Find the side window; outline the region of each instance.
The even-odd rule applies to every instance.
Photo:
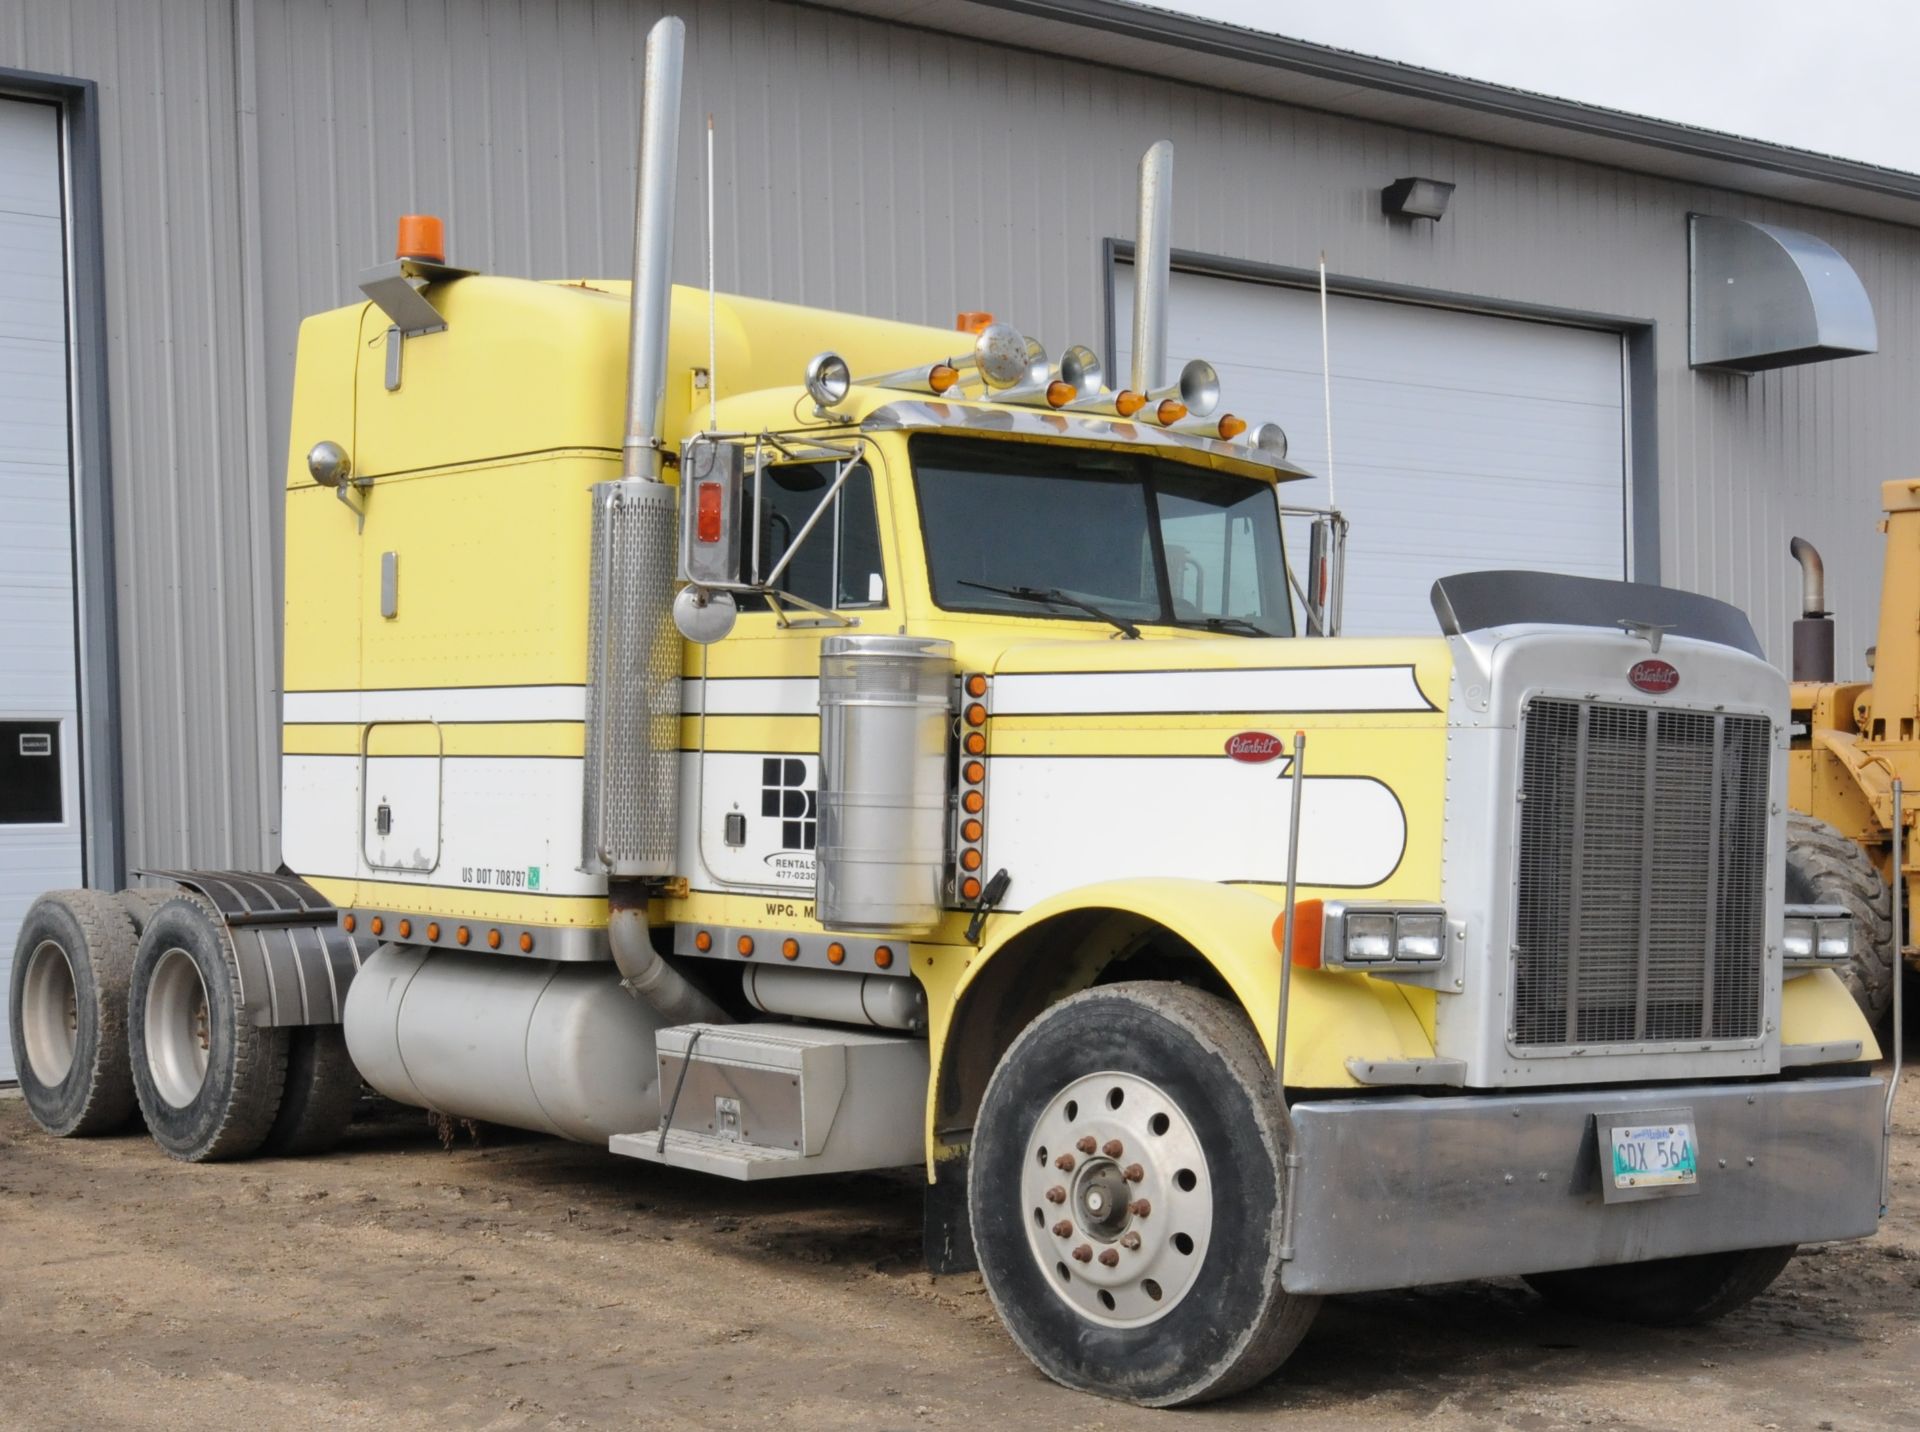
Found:
[[[858,465],[842,488],[835,505],[810,532],[777,582],[776,589],[824,609],[884,605],[886,592],[872,473],[865,464]],[[760,533],[760,571],[770,572],[790,549],[829,488],[838,469],[833,463],[770,465],[764,471]],[[741,595],[741,610],[762,611],[769,609],[764,597]],[[751,512],[751,485],[749,481],[747,507]],[[750,545],[744,563],[752,565]]]

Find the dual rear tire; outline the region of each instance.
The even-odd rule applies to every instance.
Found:
[[[219,914],[195,894],[136,890],[118,897],[82,890],[50,893],[29,910],[16,955],[9,1010],[24,1099],[37,1124],[59,1137],[102,1133],[123,1126],[137,1107],[156,1143],[173,1157],[193,1162],[233,1159],[261,1151],[291,1155],[320,1152],[345,1133],[360,1087],[337,1026],[265,1027],[253,1023],[242,1001],[238,966]]]

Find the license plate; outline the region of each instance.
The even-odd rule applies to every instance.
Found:
[[[1610,1127],[1612,1184],[1618,1191],[1678,1189],[1697,1185],[1697,1159],[1692,1124],[1685,1121],[1620,1124]]]

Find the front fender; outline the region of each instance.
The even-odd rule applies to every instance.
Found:
[[[1248,1015],[1271,1059],[1277,1022],[1279,954],[1273,939],[1273,924],[1284,905],[1253,889],[1178,878],[1146,878],[1099,883],[1059,894],[1013,917],[994,921],[988,941],[954,987],[951,1018],[934,1032],[933,1068],[943,1069],[946,1040],[968,1038],[967,996],[1000,952],[1049,921],[1078,911],[1113,911],[1134,915],[1170,931],[1199,953],[1219,974]],[[1291,1006],[1284,1081],[1288,1086],[1314,1088],[1360,1088],[1345,1066],[1347,1058],[1427,1059],[1435,1053],[1427,1031],[1401,987],[1360,975],[1296,968],[1290,986]]]

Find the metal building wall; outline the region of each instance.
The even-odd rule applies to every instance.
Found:
[[[1175,248],[1280,267],[1310,267],[1323,247],[1338,274],[1464,296],[1602,313],[1655,324],[1662,580],[1738,602],[1782,661],[1796,589],[1785,540],[1801,531],[1826,551],[1843,670],[1859,671],[1878,589],[1877,484],[1918,460],[1920,230],[1311,111],[776,0],[685,0],[689,38],[676,277],[703,282],[703,113],[719,124],[719,284],[748,294],[937,323],[963,308],[991,308],[1060,346],[1104,340],[1103,241],[1131,238],[1134,167],[1141,149],[1163,135],[1177,142]],[[295,330],[301,315],[354,299],[356,270],[389,254],[393,216],[414,209],[446,216],[453,261],[496,272],[549,276],[622,273],[629,264],[640,45],[663,5],[643,0],[0,0],[0,62],[98,78],[104,110],[130,860],[134,863],[270,859],[273,836],[277,613],[273,568]],[[1686,215],[1691,209],[1784,223],[1828,239],[1860,271],[1881,321],[1880,355],[1743,379],[1686,369]],[[1378,215],[1377,188],[1407,172],[1455,180],[1454,206],[1440,225],[1391,226]],[[1320,422],[1306,412],[1271,415],[1300,430]]]

